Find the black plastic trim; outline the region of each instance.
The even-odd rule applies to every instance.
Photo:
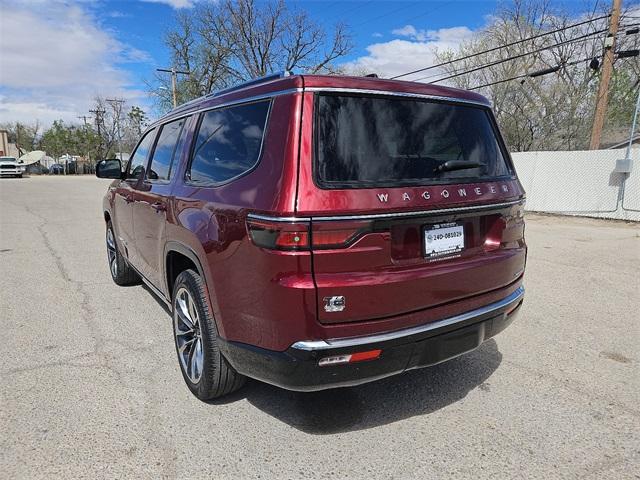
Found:
[[[312,391],[357,385],[398,374],[409,370],[438,364],[473,350],[511,324],[520,310],[522,299],[515,309],[511,306],[475,317],[454,325],[449,325],[400,338],[354,346],[331,348],[318,351],[301,350],[293,348],[280,352],[238,342],[218,339],[221,351],[225,357],[238,372],[249,377],[290,390],[299,391]],[[367,351],[382,349],[380,357],[375,360],[346,364],[320,367],[318,363],[321,358]]]

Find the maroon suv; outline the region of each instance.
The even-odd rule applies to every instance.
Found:
[[[246,376],[293,390],[315,390],[359,384],[447,360],[473,349],[511,324],[523,299],[522,281],[526,257],[523,214],[524,194],[486,98],[475,93],[431,85],[366,78],[286,74],[271,76],[197,99],[170,112],[146,130],[124,170],[117,159],[99,162],[97,176],[114,179],[104,199],[108,259],[113,279],[119,286],[143,281],[172,309],[176,349],[185,382],[198,398],[211,400],[239,388]]]

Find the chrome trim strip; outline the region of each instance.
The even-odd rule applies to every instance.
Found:
[[[275,91],[225,102],[215,106],[193,110],[189,110],[182,112],[179,109],[173,116],[170,112],[165,116],[148,126],[147,131],[156,126],[161,125],[173,120],[207,111],[243,103],[248,103],[259,100],[293,93],[312,92],[359,93],[378,95],[403,97],[471,104],[490,107],[490,104],[462,98],[423,94],[370,89],[341,88],[337,87],[313,87],[299,88],[294,88]],[[214,98],[222,98],[226,95],[239,92],[241,89],[221,94],[219,97],[200,97],[184,104],[178,108],[207,101]]]
[[[299,341],[293,344],[291,348],[308,351],[319,351],[336,348],[361,346],[369,344],[392,340],[417,334],[426,332],[458,323],[502,309],[514,303],[519,302],[523,297],[525,291],[523,285],[510,295],[499,301],[465,313],[423,325],[397,331],[368,336],[336,339],[307,341]]]
[[[448,208],[428,210],[409,212],[403,212],[376,214],[351,215],[347,216],[331,216],[313,217],[313,221],[347,220],[361,220],[383,218],[408,217],[436,215],[450,213],[484,210],[496,208],[501,208],[515,205],[521,203],[521,199],[515,201],[491,204],[479,205],[464,207]]]
[[[149,126],[147,130],[149,130],[158,125],[163,125],[171,121],[181,118],[201,113],[206,111],[210,111],[240,104],[249,103],[288,94],[296,93],[300,93],[304,90],[301,88],[294,88],[290,89],[275,91],[249,97],[238,98],[238,99],[225,102],[220,104],[182,112],[178,111],[172,116],[170,111],[166,116],[158,120]],[[213,97],[210,99],[195,99],[203,102],[211,100],[215,98],[223,98],[226,94],[236,93],[237,91],[224,94],[219,97]]]
[[[155,295],[170,309],[173,307],[170,300],[166,298],[164,294],[156,287],[138,270],[134,267],[132,267],[139,275],[142,281],[151,291]]]
[[[308,221],[312,219],[309,217],[276,217],[265,215],[250,213],[247,216],[247,218],[251,219],[268,221],[275,222],[283,222],[287,223]]]
[[[331,216],[309,217],[274,217],[265,215],[250,213],[246,217],[261,220],[279,222],[318,221],[353,220],[362,220],[384,218],[394,218],[399,217],[403,218],[410,217],[426,216],[453,213],[483,210],[497,208],[501,208],[521,204],[525,201],[522,199],[508,202],[460,207],[404,212],[373,214],[353,215],[339,216],[341,215]]]
[[[344,88],[336,87],[305,87],[305,91],[314,92],[326,92],[347,93],[370,94],[374,95],[393,96],[415,98],[430,100],[443,101],[479,105],[485,107],[491,107],[489,103],[461,98],[437,95],[422,94],[406,92],[402,92],[370,89]]]

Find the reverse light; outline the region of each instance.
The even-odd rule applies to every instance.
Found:
[[[349,354],[326,357],[319,360],[318,365],[322,367],[323,366],[327,366],[344,364],[353,363],[364,361],[374,360],[380,357],[382,351],[383,350],[379,349],[374,350]]]

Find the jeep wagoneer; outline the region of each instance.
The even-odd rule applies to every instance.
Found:
[[[526,256],[523,214],[524,194],[486,98],[475,93],[433,85],[369,78],[287,74],[270,76],[200,98],[170,112],[146,130],[125,166],[115,159],[98,163],[97,176],[113,179],[104,200],[108,261],[112,277],[119,286],[142,281],[171,308],[178,361],[188,387],[200,399],[216,398],[241,387],[246,376],[293,390],[307,391],[354,385],[435,364],[472,350],[511,324],[523,300],[523,278]]]

